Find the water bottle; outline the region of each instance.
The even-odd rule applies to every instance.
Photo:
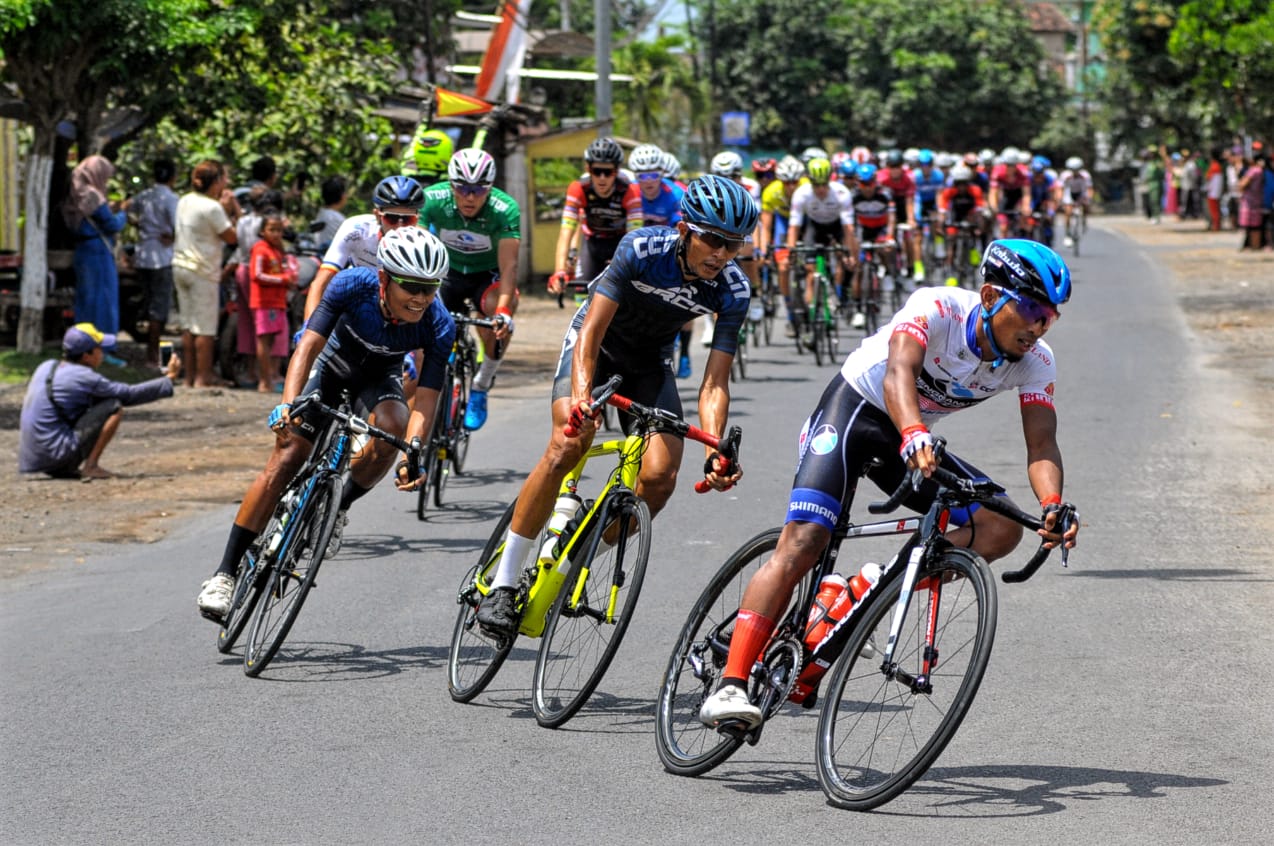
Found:
[[[820,590],[810,616],[811,624],[807,626],[805,641],[808,650],[812,652],[861,597],[878,581],[881,571],[880,565],[869,562],[848,581],[834,574],[827,576],[820,584]],[[816,690],[822,676],[830,666],[830,662],[823,657],[811,659],[803,668],[788,698],[805,708],[812,708],[816,702]],[[826,596],[831,598],[830,604],[820,611],[819,604]],[[829,582],[833,579],[837,580],[835,594]],[[820,613],[820,620],[814,621],[816,612]]]
[[[543,567],[550,568],[560,552],[559,541],[568,524],[583,508],[582,499],[571,489],[560,495],[555,504],[554,509],[546,529],[547,535],[541,547],[538,560]]]
[[[934,256],[938,259],[945,259],[946,255],[946,250],[945,239],[939,234],[935,234],[933,239],[934,247]]]
[[[272,555],[277,551],[281,543],[287,526],[290,520],[297,498],[295,490],[288,490],[281,502],[282,506],[277,529],[271,537],[267,546],[268,553]]]

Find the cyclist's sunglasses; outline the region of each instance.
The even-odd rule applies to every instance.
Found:
[[[727,252],[738,252],[746,243],[746,238],[732,238],[702,228],[694,224],[687,223],[688,229],[699,237],[700,241],[711,250],[720,250],[724,248]]]
[[[481,184],[457,182],[451,183],[458,194],[465,196],[470,197],[483,195],[490,191],[490,186]]]
[[[389,274],[391,280],[401,287],[405,293],[412,296],[419,295],[429,295],[439,290],[441,280],[424,280],[399,277],[392,274]]]
[[[599,177],[613,177],[616,172],[616,168],[590,168],[589,172],[592,176]]]
[[[419,215],[414,213],[408,214],[382,212],[381,216],[383,220],[392,225],[405,225],[414,224],[419,220]]]
[[[1042,302],[1032,297],[1026,296],[1010,289],[1000,289],[1002,294],[1015,301],[1018,313],[1025,319],[1032,324],[1042,320],[1047,328],[1060,317],[1060,313],[1054,306]]]
[[[636,174],[639,181],[647,182],[652,181],[659,181],[663,179],[662,173],[658,172],[644,172]]]

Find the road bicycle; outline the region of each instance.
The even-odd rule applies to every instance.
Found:
[[[926,214],[921,223],[921,260],[925,270],[925,279],[915,279],[915,286],[922,286],[928,284],[930,279],[934,278],[935,268],[941,268],[945,260],[947,247],[944,229],[941,222],[940,214],[935,208]]]
[[[792,262],[793,274],[790,289],[799,305],[798,311],[802,313],[803,332],[798,332],[798,348],[803,344],[814,353],[816,365],[831,364],[838,362],[839,335],[837,321],[838,309],[832,277],[828,267],[829,261],[839,261],[845,250],[841,245],[797,245],[792,251]],[[806,257],[812,255],[814,259],[813,285],[814,295],[811,303],[804,304],[805,281],[803,277]]]
[[[981,241],[974,224],[968,221],[961,221],[950,226],[955,230],[949,239],[951,265],[948,270],[948,285],[951,279],[955,279],[957,286],[972,290],[978,288],[978,276],[977,272],[981,259]]]
[[[249,628],[243,658],[244,674],[255,677],[267,667],[285,640],[312,586],[334,533],[344,486],[349,474],[355,439],[360,436],[379,438],[408,454],[411,479],[418,473],[420,442],[408,443],[352,414],[348,392],[343,393],[339,408],[331,408],[312,395],[295,403],[289,413],[295,418],[314,414],[325,419],[309,458],[286,487],[268,523],[238,563],[229,613],[218,635],[218,651],[228,653],[244,630]]]
[[[472,318],[462,314],[451,313],[457,328],[456,339],[447,363],[442,389],[439,393],[432,427],[424,456],[426,481],[419,489],[416,510],[418,519],[425,520],[428,502],[431,498],[435,507],[442,507],[444,492],[450,476],[463,474],[471,433],[465,424],[465,416],[473,379],[483,359],[483,349],[469,330],[470,326],[494,329],[500,324],[496,319]],[[499,341],[495,354],[499,356]]]
[[[1077,258],[1080,254],[1080,241],[1087,228],[1087,215],[1086,206],[1080,203],[1072,205],[1071,213],[1067,216],[1066,233],[1066,238],[1069,239],[1073,254]]]
[[[971,705],[989,661],[997,619],[997,596],[989,565],[973,551],[952,546],[944,537],[950,511],[976,503],[1035,531],[1043,524],[1001,496],[1005,490],[988,479],[969,481],[940,468],[933,473],[940,491],[925,515],[854,525],[844,511],[817,566],[803,579],[750,676],[749,697],[769,720],[792,698],[808,709],[818,704],[817,680],[802,674],[806,667],[832,667],[817,726],[816,761],[820,784],[833,806],[865,811],[894,799],[924,774],[952,738]],[[676,775],[698,775],[717,767],[743,745],[758,742],[766,722],[752,729],[737,721],[713,729],[699,722],[699,710],[722,677],[737,609],[746,584],[776,549],[781,529],[775,528],[753,537],[730,557],[702,593],[682,629],[666,669],[657,702],[656,749],[665,768]],[[820,581],[834,570],[844,540],[911,534],[874,583],[810,650],[804,638]],[[919,471],[912,471],[887,501],[868,505],[874,514],[890,513],[919,486]],[[1036,572],[1050,552],[1042,546],[1021,570],[1001,574],[1006,583],[1024,582]],[[1067,504],[1059,515],[1063,532],[1078,515]],[[815,687],[811,694],[796,688],[798,679]],[[935,438],[938,457],[946,444]]]
[[[901,307],[902,301],[896,277],[891,272],[891,266],[898,249],[894,240],[877,241],[860,244],[860,292],[854,303],[853,307],[864,316],[863,334],[870,336],[879,329],[883,313],[885,321]]]
[[[782,301],[782,297],[778,283],[777,266],[772,256],[768,256],[760,263],[759,282],[757,294],[762,308],[762,319],[758,328],[761,331],[753,333],[753,339],[756,343],[762,338],[767,346],[773,342],[774,326]]]
[[[748,350],[748,340],[752,338],[752,346],[756,345],[756,335],[760,321],[755,323],[749,319],[745,319],[739,330],[736,350],[732,359],[730,377],[731,381],[742,381],[746,378],[746,374],[749,355]]]
[[[669,411],[648,407],[617,395],[619,376],[594,391],[594,410],[607,403],[630,416],[633,424],[627,437],[593,444],[561,484],[560,497],[580,498],[580,480],[589,461],[608,455],[617,460],[596,499],[583,502],[558,536],[551,531],[552,519],[540,533],[536,547],[542,552],[520,577],[517,602],[521,612],[520,634],[541,639],[534,669],[532,704],[537,723],[548,728],[563,725],[586,703],[609,666],[631,620],[645,575],[651,540],[651,518],[647,504],[633,491],[650,435],[668,431],[708,445],[734,461],[742,433],[736,426],[720,439],[689,424]],[[459,606],[448,655],[448,688],[456,702],[469,702],[489,684],[511,651],[517,636],[497,637],[483,630],[476,620],[477,607],[490,588],[517,501],[512,502],[497,524],[477,561],[462,580],[457,599]],[[695,485],[700,493],[709,489],[705,481]]]

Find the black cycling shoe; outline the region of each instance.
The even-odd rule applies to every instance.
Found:
[[[490,591],[479,604],[476,617],[481,628],[490,635],[501,637],[508,637],[516,634],[520,621],[520,614],[517,608],[517,590],[513,587],[498,587]]]

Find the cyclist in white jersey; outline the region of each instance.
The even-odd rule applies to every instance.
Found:
[[[854,229],[854,214],[851,191],[840,181],[831,181],[831,164],[827,158],[814,158],[807,164],[806,171],[810,181],[801,185],[793,192],[786,239],[788,248],[794,248],[799,241],[804,244],[839,244],[845,248],[841,261],[833,263],[834,280],[837,292],[843,291],[843,268],[853,264],[857,255],[857,240]],[[805,303],[811,303],[814,297],[814,257],[809,255],[806,259]]]
[[[315,277],[307,289],[305,316],[307,320],[319,303],[330,279],[348,266],[378,268],[377,250],[383,234],[399,227],[417,225],[420,209],[424,202],[423,190],[416,180],[403,176],[391,176],[378,183],[373,194],[374,213],[347,217],[339,227]]]
[[[1084,167],[1083,160],[1078,157],[1070,157],[1065,164],[1066,168],[1059,177],[1057,182],[1059,194],[1058,203],[1061,207],[1064,220],[1062,226],[1063,232],[1069,232],[1069,219],[1075,205],[1080,205],[1085,215],[1087,214],[1092,193],[1093,184],[1091,175]],[[1065,246],[1072,247],[1072,239],[1067,235],[1064,240]]]
[[[865,474],[885,491],[893,492],[911,469],[930,476],[936,466],[929,426],[951,413],[977,404],[998,393],[1017,389],[1026,446],[1028,479],[1041,503],[1044,545],[1074,547],[1078,520],[1063,535],[1055,531],[1062,502],[1063,475],[1053,399],[1056,368],[1051,349],[1041,340],[1070,296],[1070,274],[1061,258],[1051,249],[1032,241],[1013,239],[991,242],[980,267],[984,283],[979,292],[944,287],[918,289],[888,325],[862,343],[834,378],[800,433],[798,462],[783,530],[773,556],[755,574],[744,591],[719,689],[705,701],[699,717],[709,726],[736,719],[755,727],[763,716],[747,695],[749,673],[800,579],[815,565],[842,512],[851,506],[860,473],[876,462]],[[1021,540],[1024,530],[1008,519],[976,506],[951,515],[949,540],[992,561],[1009,554]],[[923,513],[937,494],[936,484],[928,479],[903,504]],[[983,476],[976,468],[947,451],[940,464],[949,471],[970,480]]]

